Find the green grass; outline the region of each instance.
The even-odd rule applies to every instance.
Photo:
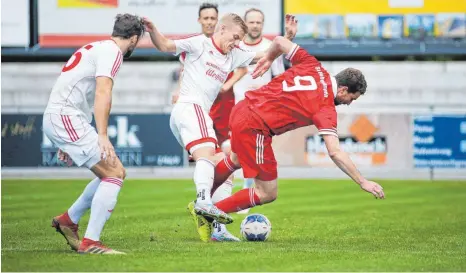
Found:
[[[194,195],[194,184],[188,180],[127,180],[121,191],[118,204],[103,233],[102,241],[115,249],[129,252],[127,256],[100,256],[78,255],[70,250],[61,236],[50,227],[51,218],[67,209],[83,189],[87,182],[82,180],[48,181],[20,180],[2,180],[2,252],[1,263],[2,271],[351,271],[466,271],[466,182],[412,182],[390,181],[382,182],[387,195],[387,200],[375,200],[349,181],[280,180],[279,199],[273,203],[256,208],[252,211],[265,214],[273,224],[273,232],[268,242],[213,243],[203,243],[199,241],[191,219],[184,208]],[[235,214],[235,221],[229,228],[234,234],[239,235],[239,225],[243,217]],[[88,218],[88,214],[82,219],[80,234],[84,233]],[[151,233],[156,238],[150,242]]]

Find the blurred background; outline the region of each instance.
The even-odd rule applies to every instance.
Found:
[[[87,169],[62,167],[56,160],[56,149],[41,131],[42,117],[51,89],[63,66],[76,49],[89,42],[109,38],[116,14],[127,12],[151,18],[164,35],[174,38],[201,32],[201,27],[197,22],[199,5],[205,1],[219,4],[219,17],[228,12],[242,14],[251,7],[261,9],[265,15],[264,35],[270,38],[282,34],[284,13],[292,13],[298,17],[299,27],[296,42],[320,60],[328,71],[334,74],[347,67],[354,67],[363,71],[368,82],[368,93],[349,107],[339,106],[338,131],[343,148],[348,152],[365,175],[376,178],[417,179],[466,179],[466,2],[462,0],[305,0],[231,0],[226,1],[158,0],[1,0],[1,57],[2,177],[91,177]],[[186,152],[178,145],[169,128],[169,118],[171,107],[171,93],[175,86],[180,65],[176,57],[155,51],[146,35],[130,60],[125,61],[115,82],[113,104],[109,133],[122,162],[128,169],[128,177],[163,178],[190,178],[193,170],[189,165]],[[279,166],[279,176],[285,178],[335,178],[344,177],[343,173],[334,167],[326,153],[324,144],[314,128],[303,128],[275,138],[273,143]]]

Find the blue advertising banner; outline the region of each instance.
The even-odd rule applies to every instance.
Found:
[[[141,166],[182,166],[184,151],[173,136],[169,127],[169,115],[163,114],[116,114],[110,116],[108,133],[116,152],[124,166],[130,167]],[[57,162],[57,149],[42,131],[42,115],[30,115],[24,114],[12,115],[2,114],[2,166],[19,167],[58,166],[63,165]]]
[[[413,120],[413,148],[414,164],[415,168],[466,168],[466,115],[462,116],[439,116],[434,115],[430,116],[415,116]]]

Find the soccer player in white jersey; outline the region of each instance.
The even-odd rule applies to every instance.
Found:
[[[261,51],[266,51],[273,42],[263,36],[264,14],[260,9],[252,8],[246,11],[244,15],[244,20],[248,28],[248,32],[240,44],[241,49],[258,52]],[[246,91],[250,90],[254,90],[270,82],[273,76],[281,75],[285,70],[282,56],[279,56],[273,63],[270,69],[261,77],[253,79],[251,75],[255,68],[255,65],[248,66],[248,73],[236,83],[233,87],[235,98],[235,104],[244,99]],[[251,188],[253,185],[254,179],[250,178],[245,178],[243,188]],[[249,208],[238,212],[240,214],[248,214]]]
[[[249,71],[246,67],[241,67],[230,73],[229,74],[210,110],[209,115],[212,120],[217,141],[219,146],[223,148],[223,152],[228,152],[229,147],[221,144],[229,142],[229,119],[231,111],[234,105],[233,85]],[[198,12],[198,22],[202,28],[202,34],[210,38],[213,34],[218,21],[218,5],[207,2],[200,4]],[[204,241],[210,240],[215,241],[241,241],[229,232],[224,224],[213,221],[211,237],[200,238]],[[215,203],[231,196],[233,187],[233,174],[228,180],[212,193],[212,202]],[[181,85],[183,67],[186,56],[186,52],[182,52],[179,59],[182,65],[177,87],[174,91],[172,97],[172,103],[176,103],[178,98]],[[196,215],[192,215],[197,227],[199,217]],[[217,156],[221,157],[225,155],[217,149]]]
[[[59,159],[66,162],[70,165],[73,161],[78,166],[84,166],[92,171],[96,176],[86,187],[83,192],[67,211],[60,215],[53,218],[52,225],[57,231],[63,235],[71,248],[79,253],[108,254],[125,254],[102,245],[100,241],[100,235],[116,204],[118,195],[125,177],[125,170],[121,162],[116,155],[107,132],[108,120],[111,107],[113,83],[124,58],[130,56],[144,33],[144,27],[142,19],[130,14],[121,14],[116,16],[112,36],[107,40],[90,43],[77,50],[64,67],[53,88],[43,118],[43,129],[45,134],[58,148]],[[81,217],[88,209],[92,210],[84,239],[80,241],[78,233],[78,223]],[[95,118],[97,131],[91,124],[93,112]]]
[[[171,113],[170,127],[178,142],[190,152],[196,162],[194,173],[194,182],[196,186],[197,197],[192,212],[204,218],[206,223],[199,222],[198,229],[200,237],[210,237],[210,230],[202,229],[208,225],[208,219],[212,219],[225,224],[231,223],[233,219],[214,205],[211,198],[211,192],[225,181],[224,177],[218,178],[219,184],[215,185],[214,173],[224,173],[216,170],[228,168],[229,164],[228,157],[216,164],[215,149],[217,142],[211,119],[208,114],[210,109],[229,73],[239,67],[245,67],[255,62],[265,55],[263,52],[255,52],[245,51],[237,47],[247,32],[247,27],[241,17],[236,14],[231,13],[222,17],[216,28],[212,37],[208,38],[204,35],[200,35],[181,40],[171,40],[162,35],[152,22],[144,17],[146,27],[156,48],[163,52],[169,52],[179,54],[186,51],[186,56],[179,98]],[[290,37],[293,38],[296,32]]]

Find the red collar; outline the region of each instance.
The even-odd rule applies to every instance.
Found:
[[[243,42],[244,44],[248,46],[254,46],[262,42],[263,37],[262,37],[259,39],[260,40],[254,43],[247,43],[244,39]]]
[[[213,37],[211,37],[211,40],[214,46],[221,54],[226,55],[217,45],[214,41]]]

